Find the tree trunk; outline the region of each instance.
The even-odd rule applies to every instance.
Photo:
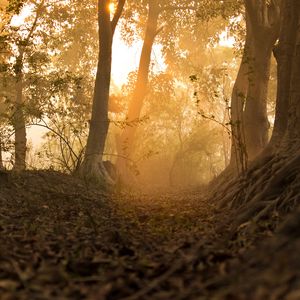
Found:
[[[23,74],[24,56],[26,48],[29,44],[29,42],[32,37],[37,26],[38,20],[42,13],[42,8],[44,5],[45,0],[43,0],[36,6],[36,15],[33,23],[25,39],[20,44],[19,49],[19,54],[16,59],[15,70],[15,76],[16,80],[15,84],[16,92],[15,109],[13,119],[13,123],[15,134],[15,156],[14,171],[22,171],[26,169],[26,159],[27,145],[26,126],[24,112],[23,86]]]
[[[282,2],[282,23],[279,46],[281,57],[278,62],[279,89],[280,93],[277,99],[281,104],[285,103],[288,108],[288,114],[286,130],[284,135],[275,137],[281,143],[276,145],[277,149],[272,154],[267,162],[259,157],[255,162],[251,176],[248,175],[249,180],[245,182],[250,186],[239,187],[244,191],[245,196],[239,198],[239,204],[244,205],[241,209],[237,224],[240,224],[247,221],[255,215],[256,220],[265,216],[268,212],[277,211],[281,208],[289,210],[299,204],[299,182],[298,178],[300,166],[300,153],[299,149],[300,141],[300,42],[300,4],[299,0],[291,0]],[[277,111],[277,115],[286,117],[286,108],[282,105],[276,109],[279,110],[283,108],[283,112]],[[288,76],[288,85],[284,76]],[[287,57],[287,53],[292,54]],[[280,130],[285,130],[281,126]],[[278,130],[275,134],[280,134]],[[255,175],[260,174],[255,179]],[[236,195],[230,195],[234,198]]]
[[[247,33],[246,41],[245,43],[243,55],[237,76],[233,89],[232,93],[231,102],[231,133],[232,138],[231,147],[230,168],[232,168],[239,173],[243,172],[247,167],[247,155],[245,147],[244,123],[243,116],[243,112],[247,93],[248,87],[248,68],[249,47],[250,40],[249,39],[249,34]]]
[[[281,29],[279,39],[279,45],[276,54],[278,62],[278,90],[276,118],[280,117],[275,123],[273,142],[273,151],[265,156],[261,155],[254,160],[246,174],[242,177],[222,187],[222,192],[218,191],[221,201],[221,206],[228,205],[240,208],[239,215],[236,221],[236,225],[239,225],[250,220],[256,221],[267,216],[275,210],[277,212],[281,209],[289,211],[299,204],[299,183],[300,153],[299,149],[300,141],[300,36],[300,4],[299,0],[282,1],[282,14]]]
[[[293,0],[292,3],[287,3],[285,4],[292,20],[291,33],[295,33],[291,38],[291,42],[285,44],[285,47],[291,47],[294,40],[294,49],[293,53],[291,67],[292,65],[291,76],[289,94],[285,95],[289,100],[289,105],[288,116],[289,114],[287,129],[287,139],[289,143],[290,147],[295,147],[296,152],[299,148],[300,136],[300,4],[299,0]]]
[[[109,125],[108,114],[108,105],[111,74],[112,46],[112,31],[110,19],[110,13],[106,6],[110,5],[108,0],[98,2],[99,43],[99,48],[98,63],[95,83],[92,109],[92,113],[85,155],[82,167],[82,171],[85,177],[86,177],[97,182],[101,182],[107,179],[107,175],[101,167],[102,157]]]
[[[249,164],[263,149],[267,150],[269,125],[267,115],[267,96],[270,68],[270,61],[273,47],[279,35],[280,23],[280,10],[277,1],[252,0],[244,0],[246,11],[246,42],[242,62],[232,94],[231,112],[232,134],[232,143],[230,164],[212,184],[220,186],[236,173],[244,173],[248,168]]]
[[[114,184],[108,173],[103,165],[102,160],[109,124],[108,113],[108,106],[111,75],[112,49],[113,35],[119,18],[122,12],[125,1],[120,0],[114,17],[112,21],[110,19],[109,0],[98,0],[98,14],[99,36],[99,48],[98,63],[95,83],[91,118],[89,132],[84,160],[80,169],[81,175],[87,180],[102,184]]]
[[[21,50],[16,62],[15,69],[16,79],[16,83],[15,85],[16,91],[15,110],[13,118],[13,123],[15,134],[15,154],[14,171],[21,171],[25,170],[26,166],[26,154],[27,150],[26,143],[27,145],[26,131],[26,127],[24,114],[23,87],[23,51]]]
[[[269,125],[267,113],[267,104],[268,86],[270,74],[270,69],[272,50],[279,35],[279,26],[280,22],[279,13],[279,8],[275,1],[270,2],[268,5],[266,1],[258,0],[245,0],[246,9],[247,29],[250,33],[251,39],[251,55],[249,58],[249,63],[248,90],[244,114],[245,139],[247,155],[250,161],[254,159],[266,146],[268,142]]]
[[[2,140],[0,140],[0,170],[3,170],[4,168],[3,160],[2,149]]]
[[[252,160],[264,149],[268,142],[269,126],[267,111],[267,103],[268,87],[270,71],[272,48],[263,44],[253,47],[254,58],[252,74],[250,74],[249,79],[248,91],[247,96],[244,115],[245,138],[247,155],[249,160]]]
[[[145,97],[147,93],[148,79],[151,60],[151,54],[155,38],[157,34],[158,19],[160,11],[157,0],[149,0],[149,9],[144,41],[140,58],[137,80],[129,106],[127,116],[127,121],[132,122],[138,120],[140,117]],[[121,135],[118,141],[118,153],[120,156],[117,161],[118,172],[124,177],[128,177],[130,172],[127,172],[127,161],[121,157],[130,157],[133,148],[134,138],[137,128],[137,126],[126,126]]]
[[[275,120],[273,132],[268,148],[273,151],[279,146],[286,131],[288,122],[288,114],[290,93],[291,75],[292,67],[292,63],[291,57],[293,56],[297,31],[295,29],[297,25],[297,19],[293,17],[292,12],[285,5],[291,5],[291,2],[287,3],[284,3],[282,8],[288,15],[285,19],[281,26],[281,32],[279,41],[278,46],[275,47],[273,51],[277,62],[278,68],[277,76],[278,80],[277,87],[276,110],[275,116]]]

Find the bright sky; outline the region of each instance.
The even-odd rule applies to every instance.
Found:
[[[122,40],[121,36],[120,31],[117,30],[115,34],[113,48],[112,73],[112,79],[114,83],[118,86],[120,86],[126,82],[128,74],[132,71],[137,69],[139,62],[139,58],[141,51],[142,45],[142,41],[134,43],[131,47],[127,46]],[[162,46],[156,45],[153,50],[152,58],[155,63],[155,67],[156,71],[163,71],[166,67],[163,60],[160,50]],[[20,15],[13,17],[11,23],[14,26],[19,26],[23,24],[25,19],[30,15],[31,11],[30,7],[26,6],[21,12]],[[6,0],[0,0],[1,2]]]
[[[222,32],[219,37],[220,38],[219,45],[221,46],[228,47],[232,48],[234,45],[235,41],[234,37],[230,36],[227,30],[226,30]]]
[[[120,32],[117,30],[115,34],[113,48],[112,71],[112,79],[114,83],[118,86],[122,86],[122,84],[126,83],[128,74],[132,71],[138,69],[139,60],[142,47],[142,41],[134,43],[131,47],[128,46],[122,41]],[[161,45],[155,45],[152,54],[152,61],[156,63],[154,67],[156,72],[162,71],[166,69],[163,58],[161,52]]]
[[[117,86],[121,86],[126,82],[128,74],[132,71],[137,69],[139,62],[139,58],[141,51],[142,45],[142,41],[134,43],[131,47],[127,46],[122,40],[121,36],[120,31],[117,30],[115,34],[113,48],[112,71],[112,80]],[[157,72],[162,71],[166,69],[163,58],[161,54],[161,45],[155,45],[153,51],[152,55],[152,59],[155,63],[155,69]],[[29,16],[31,12],[31,8],[29,6],[25,6],[19,15],[12,18],[11,24],[15,26],[21,26],[24,22],[25,18]],[[234,38],[228,36],[228,32],[224,31],[220,36],[220,45],[223,46],[232,47],[234,43]],[[6,0],[0,0],[0,4],[6,2]]]
[[[123,42],[122,41],[120,31],[117,30],[115,34],[113,48],[112,71],[112,80],[114,85],[120,87],[126,82],[128,74],[132,71],[137,69],[139,62],[139,58],[142,46],[142,41],[135,43],[130,47]],[[47,130],[36,126],[34,126],[28,129],[28,139],[32,141],[34,148],[41,144],[43,134],[47,132]],[[152,56],[155,63],[155,67],[156,71],[161,71],[166,68],[160,51],[161,47],[159,45],[155,45]],[[26,6],[21,12],[20,15],[13,17],[11,23],[14,26],[19,26],[23,24],[26,18],[30,15],[31,11],[30,7]]]

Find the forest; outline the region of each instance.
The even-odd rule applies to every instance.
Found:
[[[0,300],[65,300],[70,299],[115,300],[300,300],[300,0],[0,0]]]

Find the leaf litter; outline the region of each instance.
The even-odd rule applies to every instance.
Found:
[[[254,225],[246,223],[236,229],[231,226],[235,217],[234,212],[227,209],[217,209],[214,203],[206,198],[203,190],[162,193],[147,195],[135,193],[108,193],[87,185],[78,179],[52,171],[29,171],[18,175],[9,173],[7,179],[0,181],[0,300],[25,299],[125,299],[130,300],[139,299],[221,299],[284,299],[293,300],[300,299],[300,261],[298,255],[300,248],[299,229],[300,211],[296,211],[294,218],[285,225],[281,225],[281,217],[274,213],[269,219]]]

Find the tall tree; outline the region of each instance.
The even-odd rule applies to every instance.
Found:
[[[244,48],[241,62],[233,88],[231,98],[231,114],[230,118],[231,128],[231,154],[229,168],[236,170],[239,174],[247,169],[247,162],[248,160],[245,142],[245,134],[243,113],[248,87],[248,77],[247,75],[249,70],[247,61],[249,45],[249,35],[247,35]]]
[[[51,68],[44,68],[49,62],[50,50],[54,50],[58,43],[56,39],[61,28],[61,14],[66,5],[57,3],[52,0],[29,1],[10,1],[6,8],[7,12],[13,16],[17,16],[24,5],[29,13],[22,24],[15,24],[12,17],[4,28],[3,39],[10,49],[8,63],[4,73],[11,88],[6,88],[6,94],[7,102],[9,102],[12,113],[7,113],[8,123],[12,125],[14,129],[15,141],[15,151],[14,170],[21,171],[26,168],[27,140],[26,126],[28,125],[29,117],[33,117],[34,113],[41,104],[47,101],[42,97],[37,97],[38,92],[33,96],[33,90],[40,91],[41,83],[41,79],[45,80],[46,75],[50,72]],[[35,115],[38,119],[39,112]],[[24,14],[19,17],[24,17]],[[56,22],[55,26],[52,25]]]
[[[23,40],[18,41],[18,54],[16,58],[16,62],[14,67],[15,77],[15,88],[16,92],[15,105],[15,110],[13,118],[13,122],[15,133],[15,158],[14,169],[17,171],[23,171],[26,167],[26,156],[27,148],[26,125],[24,113],[24,96],[23,91],[24,87],[23,80],[24,59],[25,53],[30,42],[32,38],[38,24],[38,21],[41,16],[42,9],[44,5],[45,0],[42,0],[36,8],[34,20],[26,36]]]
[[[300,55],[299,51],[300,43],[300,2],[296,0],[282,1],[281,8],[281,26],[278,46],[276,51],[276,55],[278,63],[278,91],[276,105],[276,116],[274,132],[270,142],[272,151],[265,151],[251,163],[246,175],[236,181],[223,186],[222,191],[218,190],[223,205],[229,203],[235,206],[241,207],[240,214],[236,224],[240,224],[256,216],[256,220],[264,216],[274,209],[282,207],[293,207],[299,198],[298,194],[298,178],[300,162],[300,154],[299,150],[300,138],[300,119],[299,115],[300,107]]]
[[[245,0],[246,16],[246,37],[240,66],[232,93],[231,110],[232,145],[230,166],[232,170],[242,172],[246,170],[248,164],[248,160],[252,160],[265,148],[268,143],[269,137],[269,125],[267,113],[267,101],[272,51],[275,43],[279,36],[280,18],[280,13],[279,2],[275,1],[268,2],[259,0]]]
[[[140,59],[136,82],[132,97],[128,108],[127,117],[126,117],[129,122],[137,121],[140,117],[144,99],[147,93],[149,72],[150,67],[152,50],[155,39],[160,30],[158,28],[158,19],[161,12],[161,9],[157,0],[148,0],[148,15],[146,24],[145,35],[142,49]],[[132,148],[134,137],[137,127],[135,126],[126,126],[117,142],[118,152],[120,156],[117,161],[117,165],[118,171],[126,177],[131,174],[127,172],[126,161],[121,157],[131,156]]]
[[[178,33],[178,29],[184,27],[189,28],[186,32],[190,32],[194,24],[220,15],[229,15],[239,7],[239,3],[233,4],[226,1],[219,3],[212,1],[208,5],[200,1],[184,0],[186,1],[170,0],[159,1],[155,0],[147,0],[148,13],[143,43],[135,87],[130,100],[126,120],[130,124],[124,128],[117,143],[119,157],[117,161],[117,167],[123,178],[130,178],[130,172],[127,168],[127,162],[124,157],[131,158],[134,146],[134,139],[137,129],[136,125],[141,117],[141,114],[145,98],[148,92],[148,80],[151,62],[151,54],[155,39],[159,39],[162,45],[167,49],[166,52],[175,52],[173,46],[177,43],[173,41],[179,38],[174,36]],[[142,3],[142,7],[137,7],[141,11],[145,3]],[[169,51],[171,46],[173,51]],[[163,33],[158,36],[161,31]]]
[[[102,158],[109,125],[108,112],[109,91],[110,87],[111,75],[112,49],[113,38],[116,27],[123,10],[125,4],[125,0],[119,0],[117,7],[112,19],[111,20],[110,1],[108,0],[98,0],[99,51],[97,71],[94,91],[92,112],[86,149],[84,160],[81,167],[81,175],[87,179],[89,179],[101,184],[113,183],[102,162]]]
[[[274,55],[277,61],[278,67],[278,80],[277,91],[276,108],[274,128],[270,142],[268,146],[267,152],[272,153],[278,148],[287,129],[289,117],[289,101],[291,90],[291,72],[294,65],[294,62],[291,58],[295,55],[294,50],[297,33],[295,29],[297,26],[297,15],[291,12],[292,7],[292,3],[283,3],[282,8],[282,18],[280,39],[278,45],[274,49]]]
[[[248,63],[248,88],[244,113],[244,123],[246,148],[248,159],[251,160],[257,156],[267,145],[269,138],[269,125],[267,113],[267,104],[268,86],[270,74],[271,56],[274,45],[278,38],[280,25],[280,13],[278,1],[274,0],[268,2],[264,0],[245,0],[247,27],[248,34],[251,42],[249,46],[249,55],[247,59]]]
[[[0,29],[1,43],[0,41],[1,57],[0,61],[1,65],[0,72],[3,73],[6,71],[10,54],[9,47],[7,40],[8,32],[7,30],[11,21],[13,16],[19,14],[24,4],[24,0],[20,0],[12,1],[13,0],[5,1],[0,2]],[[21,169],[21,170],[25,168],[26,144],[26,131],[24,134],[25,126],[19,126],[20,130],[19,129],[18,133],[15,126],[15,169]],[[21,50],[15,64],[15,88],[16,92],[15,99],[15,121],[19,120],[20,125],[22,122],[22,113],[17,111],[18,102],[22,102],[22,92],[20,92],[22,84],[21,85],[22,77],[20,75],[22,68],[17,67],[17,65],[20,65],[20,59],[22,55]],[[2,145],[0,145],[0,146],[1,168],[3,167],[2,156]],[[26,47],[25,42],[23,43],[19,39],[19,44],[24,48]],[[3,84],[1,94],[4,95],[5,84]],[[30,39],[29,32],[27,36],[24,41],[28,41]],[[3,137],[0,137],[0,143],[2,144],[2,141]],[[1,107],[5,104],[1,102]],[[17,76],[17,69],[19,74]],[[3,78],[0,79],[4,82]],[[3,106],[2,110],[5,108]]]

